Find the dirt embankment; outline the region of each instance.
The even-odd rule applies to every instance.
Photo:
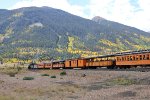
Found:
[[[134,100],[149,100],[150,96],[150,72],[128,71],[119,71],[97,70],[28,70],[24,68],[16,69],[17,68],[13,69],[6,68],[4,69],[0,69],[0,100],[76,100],[74,99],[81,100]]]

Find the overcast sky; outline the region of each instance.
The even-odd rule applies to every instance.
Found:
[[[70,13],[86,18],[90,19],[94,17],[95,16],[99,16],[109,20],[114,21],[127,25],[135,27],[141,29],[141,30],[150,31],[150,0],[0,0],[0,9],[14,9],[22,7],[36,6],[39,7],[43,6],[47,6],[55,8],[61,9]]]

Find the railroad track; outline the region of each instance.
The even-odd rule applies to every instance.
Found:
[[[143,72],[150,72],[150,67],[144,68],[146,67],[139,67],[141,68],[136,68],[122,69],[110,69],[104,68],[90,69],[77,69],[79,68],[75,69],[62,69],[65,70],[85,70],[98,71],[130,71]],[[30,69],[30,71],[34,71],[35,72],[39,70],[39,69],[34,69]],[[40,69],[41,70],[51,70],[49,69]],[[53,69],[56,70],[62,70],[60,69]]]
[[[113,69],[101,68],[93,69],[99,71],[101,70],[102,71],[134,71],[145,72],[149,72],[150,71],[150,67],[138,67],[140,68],[136,68],[122,69]]]

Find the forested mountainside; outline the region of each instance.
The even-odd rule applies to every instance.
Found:
[[[48,7],[27,7],[13,10],[9,10],[1,9],[0,12],[0,58],[8,58],[31,59],[37,58],[48,59],[52,59],[50,58],[59,59],[63,59],[75,57],[86,56],[92,56],[102,54],[102,55],[110,53],[123,51],[132,50],[145,49],[150,48],[150,34],[141,30],[121,24],[115,22],[109,21],[103,18],[95,17],[91,20],[82,18],[78,16],[71,14],[61,10]]]

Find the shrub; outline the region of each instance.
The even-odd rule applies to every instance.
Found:
[[[19,71],[22,70],[22,67],[17,67],[18,72]]]
[[[51,76],[51,78],[56,78],[56,76]]]
[[[15,77],[16,74],[18,74],[18,71],[14,70],[8,70],[4,72],[6,74],[10,76],[11,77]]]
[[[62,76],[68,74],[64,71],[59,74]]]
[[[49,74],[43,74],[40,76],[49,76]]]
[[[14,76],[18,73],[8,73],[10,77],[16,77]]]
[[[129,85],[134,84],[134,81],[126,78],[117,78],[112,81],[114,84],[121,85]]]
[[[33,77],[24,77],[23,80],[33,80],[35,78]]]

